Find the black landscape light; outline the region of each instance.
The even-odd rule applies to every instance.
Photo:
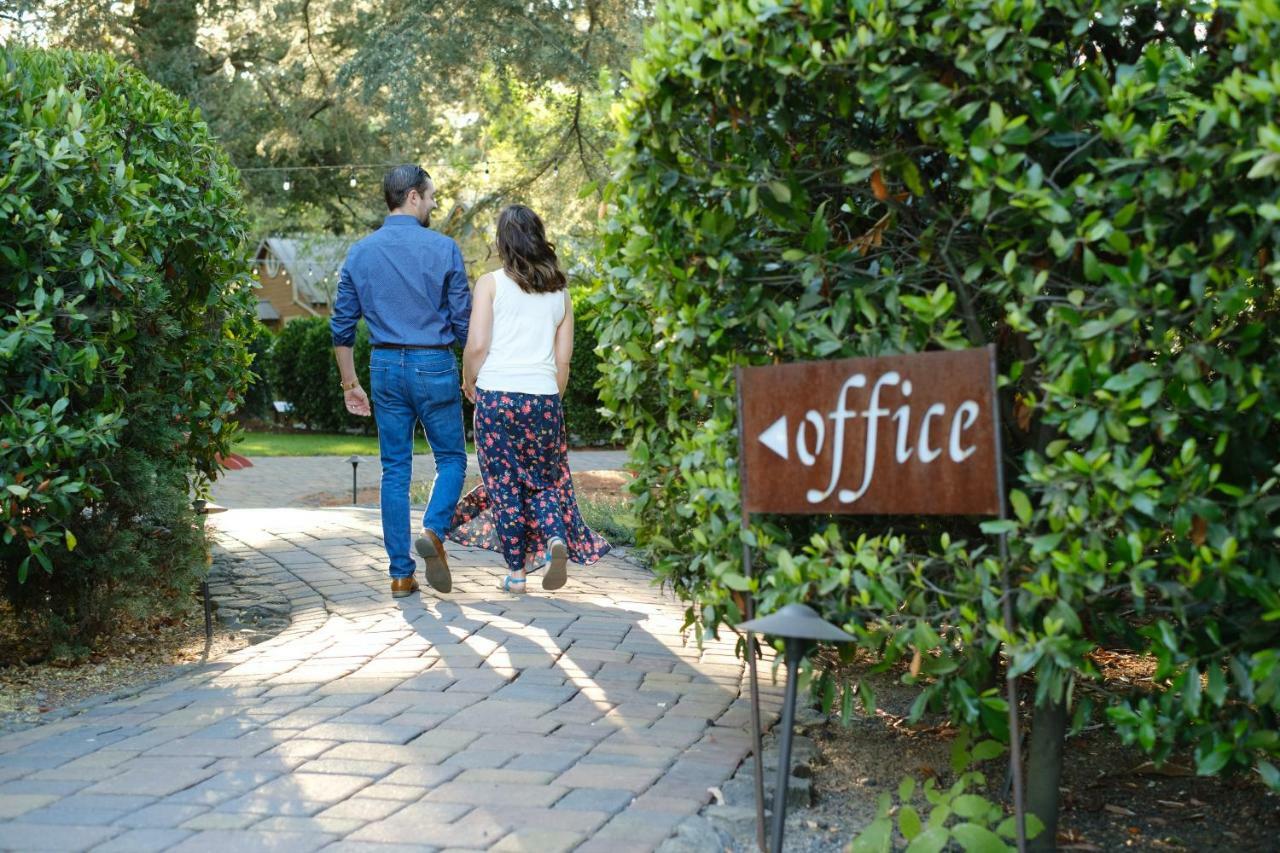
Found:
[[[770,853],[781,853],[784,829],[787,790],[790,773],[790,762],[796,699],[798,667],[810,643],[815,641],[838,642],[852,642],[855,638],[822,618],[811,608],[802,604],[789,604],[768,616],[741,623],[737,628],[784,639],[787,680],[782,720],[782,736],[774,790]]]
[[[209,584],[206,576],[200,583],[204,615],[206,644],[206,653],[211,643],[212,637],[212,620]],[[225,507],[200,498],[193,500],[193,509],[197,515],[207,515],[228,511]]]
[[[353,454],[347,460],[352,466],[352,503],[354,506],[357,502],[357,469],[360,459],[357,455]]]

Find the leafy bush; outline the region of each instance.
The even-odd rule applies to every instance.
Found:
[[[1102,704],[1116,730],[1161,761],[1178,745],[1193,744],[1200,773],[1250,766],[1279,788],[1280,552],[1277,548],[1280,299],[1275,288],[1280,134],[1275,121],[1280,7],[1274,0],[1204,3],[966,0],[945,4],[912,0],[755,4],[675,0],[661,7],[627,94],[603,260],[613,266],[601,296],[605,402],[630,436],[639,544],[654,553],[657,571],[693,602],[688,617],[709,629],[741,618],[739,594],[753,587],[765,612],[793,600],[812,604],[883,656],[884,667],[906,657],[922,692],[914,710],[945,706],[956,720],[1003,735],[1004,704],[992,669],[1007,641],[1011,673],[1035,677],[1030,802],[1052,843],[1058,769],[1051,754],[1073,712],[1078,725]],[[733,366],[997,343],[1013,521],[983,524],[982,533],[1009,532],[1018,632],[1008,637],[1000,622],[1000,568],[974,520],[757,518],[747,538],[766,564],[752,582],[741,575]],[[1135,649],[1156,659],[1155,691],[1105,689],[1091,652],[1107,646]]]
[[[202,487],[218,470],[216,456],[232,444],[225,420],[238,406],[249,376],[246,343],[254,323],[237,176],[195,110],[129,67],[97,55],[0,47],[0,216],[8,225],[0,236],[0,357],[4,407],[0,415],[0,493],[4,493],[0,589],[35,624],[45,625],[50,639],[76,640],[92,633],[119,607],[146,605],[185,591],[204,566],[203,541],[187,497],[190,486]]]
[[[287,323],[277,336],[272,350],[269,372],[275,397],[293,404],[289,418],[303,423],[312,429],[335,432],[355,428],[370,431],[375,429],[372,418],[361,418],[346,413],[339,374],[333,353],[332,338],[328,318],[303,318]],[[366,326],[363,322],[358,324],[353,354],[358,378],[367,392],[369,388],[369,371],[370,344]]]
[[[930,808],[925,818],[914,805],[917,788],[915,780],[909,777],[902,780],[897,790],[896,824],[911,853],[938,852],[953,844],[961,850],[977,853],[1000,853],[1017,849],[1015,816],[1006,816],[1004,810],[979,793],[988,785],[986,775],[975,766],[1000,756],[1005,750],[1001,744],[991,739],[972,745],[964,732],[952,742],[951,770],[957,779],[947,788],[941,788],[935,778],[928,778],[918,791]],[[883,792],[878,799],[876,817],[849,846],[848,853],[890,853],[894,836],[894,796]],[[1030,838],[1037,837],[1044,828],[1032,814],[1027,817],[1026,835]]]
[[[270,376],[271,351],[276,337],[265,325],[255,324],[253,332],[248,341],[248,349],[252,359],[251,365],[254,376],[244,395],[244,400],[237,414],[243,417],[265,418],[273,416],[272,403],[274,399]]]
[[[294,408],[289,417],[315,430],[338,431],[354,428],[376,430],[372,420],[357,418],[345,412],[327,318],[305,318],[290,322],[278,333],[264,368],[256,368],[270,377],[270,386],[275,397],[292,403]],[[571,445],[589,445],[608,441],[612,428],[599,412],[599,392],[595,386],[600,376],[595,333],[596,311],[586,299],[575,293],[575,346],[569,384],[563,404]],[[357,374],[367,390],[370,346],[366,325],[362,322],[358,325],[354,354]],[[465,419],[468,435],[472,427],[470,405],[465,403]]]
[[[612,426],[599,411],[601,403],[597,385],[601,376],[599,358],[595,351],[598,345],[597,329],[600,314],[590,299],[591,291],[574,289],[573,297],[575,332],[574,350],[571,362],[569,383],[562,403],[571,445],[581,446],[601,444],[610,441]]]

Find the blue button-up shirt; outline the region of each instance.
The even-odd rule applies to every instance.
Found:
[[[382,228],[351,246],[342,268],[330,323],[334,346],[353,346],[357,321],[363,316],[369,328],[371,343],[438,346],[464,345],[467,337],[471,305],[471,295],[461,252],[454,240],[422,226],[413,216],[387,215]]]

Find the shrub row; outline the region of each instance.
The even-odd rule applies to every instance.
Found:
[[[356,418],[345,412],[327,318],[306,318],[292,321],[274,336],[262,327],[251,343],[257,377],[247,396],[243,412],[256,417],[270,417],[272,400],[291,402],[294,410],[285,417],[290,423],[301,422],[311,429],[326,431],[375,428],[371,419]],[[575,290],[575,345],[569,384],[563,403],[571,444],[579,446],[608,442],[612,430],[600,412],[599,393],[595,386],[599,379],[595,308]],[[369,339],[365,323],[358,323],[354,355],[357,371],[364,387],[368,389]],[[470,405],[466,404],[467,430],[471,430]]]
[[[196,111],[128,66],[99,55],[0,47],[0,220],[0,361],[0,532],[0,595],[22,611],[37,646],[44,641],[80,642],[118,613],[175,607],[204,567],[204,540],[187,496],[218,471],[217,456],[231,445],[228,417],[238,407],[249,376],[246,343],[252,331],[251,283],[244,262],[244,222],[236,174]]]
[[[752,591],[765,611],[804,600],[853,633],[888,666],[907,661],[920,694],[913,713],[946,708],[957,721],[1004,735],[1005,706],[997,669],[1027,674],[1033,729],[1032,801],[1052,846],[1058,769],[1052,756],[1066,724],[1098,715],[1159,761],[1190,744],[1200,773],[1248,767],[1280,789],[1280,575],[1277,413],[1280,409],[1279,125],[1280,6],[1273,0],[1216,3],[998,0],[733,3],[674,0],[661,5],[627,93],[603,259],[611,268],[601,297],[605,401],[630,437],[639,543],[653,553],[657,571],[691,601],[688,618],[712,631],[742,618],[742,593]],[[745,537],[760,553],[759,575],[748,580],[741,567],[733,366],[976,346],[998,345],[1012,521],[759,517]],[[1105,647],[1134,649],[1156,662],[1154,691],[1105,688],[1093,652]],[[986,536],[1009,533],[1018,630],[1010,637],[1000,623],[1001,573]],[[875,698],[850,683],[845,706]]]

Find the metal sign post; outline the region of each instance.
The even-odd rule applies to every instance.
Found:
[[[994,346],[977,349],[737,368],[736,374],[739,409],[739,471],[741,486],[744,575],[752,577],[752,556],[746,534],[751,513],[800,514],[1005,515]],[[1008,690],[1013,785],[1019,851],[1026,850],[1015,683],[1010,679]],[[764,846],[762,763],[759,736],[759,703],[753,639],[748,642],[756,778],[758,842]],[[1013,631],[1006,536],[1000,538],[1005,629]],[[752,598],[748,590],[745,609],[748,621],[754,617]]]
[[[755,787],[757,842],[760,851],[766,851],[765,837],[763,767],[761,748],[761,732],[757,666],[758,644],[755,633],[748,631],[746,635],[746,651],[749,674],[750,712],[752,728],[752,747]],[[741,511],[742,544],[744,575],[749,582],[753,576],[752,550],[747,538],[750,520],[745,501],[743,501]],[[741,413],[743,409],[742,382],[742,368],[736,368],[736,382],[739,417],[739,452],[740,476],[746,479],[743,467],[746,458],[744,448],[744,431],[741,427]],[[744,594],[744,611],[745,621],[754,620],[754,599],[749,588]]]

